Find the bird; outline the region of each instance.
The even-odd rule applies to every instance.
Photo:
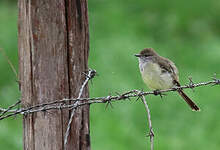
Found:
[[[134,55],[138,57],[139,63],[139,67],[142,78],[145,84],[156,92],[156,91],[169,89],[175,87],[181,87],[179,80],[178,70],[174,63],[170,60],[166,58],[161,56],[152,48],[146,48],[142,50],[141,49],[140,53]],[[178,88],[177,91],[179,94],[191,108],[194,111],[200,111],[200,108],[185,94],[181,88]]]

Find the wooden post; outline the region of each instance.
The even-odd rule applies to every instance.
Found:
[[[19,62],[19,71],[22,99],[22,106],[27,107],[41,103],[45,103],[64,98],[75,98],[78,96],[79,90],[85,78],[85,76],[81,73],[87,70],[89,43],[87,0],[19,0],[18,5],[19,9],[18,24]],[[64,138],[70,114],[70,110],[50,110],[45,112],[39,112],[32,114],[25,115],[23,119],[23,134],[24,150],[64,150]],[[72,123],[67,148],[69,150],[90,150],[89,121],[89,106],[85,106],[78,109],[77,110]],[[88,88],[87,86],[83,93],[82,97],[88,97]]]

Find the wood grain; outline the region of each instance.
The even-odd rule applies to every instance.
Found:
[[[87,1],[83,0],[43,0],[37,1],[19,0],[18,34],[19,40],[19,70],[22,98],[22,104],[24,108],[33,105],[48,102],[59,99],[76,97],[82,83],[85,78],[82,73],[83,71],[87,70],[88,61],[89,41],[88,22]],[[27,115],[23,117],[24,139],[24,150],[62,150],[64,146],[63,143],[63,139],[66,129],[69,117],[69,110],[54,110],[52,111],[35,113],[32,115]],[[71,131],[68,144],[68,149],[75,150],[83,150],[90,149],[89,124],[89,106],[85,106],[77,110],[77,112],[71,127]],[[88,86],[83,93],[83,97],[88,97]]]

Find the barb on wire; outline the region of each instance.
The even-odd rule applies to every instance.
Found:
[[[195,92],[194,87],[194,83],[192,79],[192,76],[190,76],[188,77],[189,81],[189,85],[193,92]]]
[[[212,78],[215,82],[213,85],[214,86],[220,84],[220,79],[217,79],[216,74],[217,73],[215,73]]]
[[[142,98],[142,102],[144,103],[145,108],[147,112],[148,123],[149,129],[150,130],[148,135],[150,138],[151,150],[155,149],[154,148],[154,134],[152,124],[150,112],[150,110],[146,100],[144,96],[140,97]]]
[[[96,71],[91,69],[90,68],[88,74],[84,74],[86,75],[86,79],[83,83],[80,89],[79,94],[77,99],[80,99],[82,95],[84,89],[89,80],[90,80],[95,77]],[[73,117],[75,113],[76,108],[74,107],[73,106],[70,118],[68,122],[67,128],[65,133],[64,140],[64,149],[66,149],[66,147],[68,139],[70,128],[72,121]],[[76,101],[75,104],[76,105],[78,105],[80,101]]]
[[[105,109],[107,109],[109,105],[110,106],[111,106],[112,109],[113,107],[113,106],[111,102],[111,98],[110,100],[111,96],[109,96],[105,99],[107,100],[104,100],[106,104]]]

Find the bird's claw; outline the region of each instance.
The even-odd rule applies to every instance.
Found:
[[[161,99],[163,95],[164,97],[166,94],[160,92],[160,90],[154,90],[153,92],[155,96],[160,95]]]

